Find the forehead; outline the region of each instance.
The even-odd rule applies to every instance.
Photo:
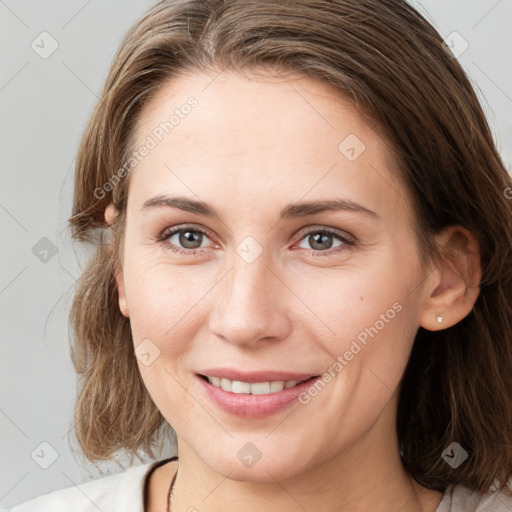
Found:
[[[209,203],[218,200],[218,206],[233,202],[249,206],[279,209],[284,203],[333,197],[347,197],[384,214],[408,214],[408,194],[400,177],[388,145],[335,87],[322,81],[299,75],[281,77],[269,74],[251,77],[227,71],[220,73],[192,73],[176,77],[168,81],[146,105],[138,121],[134,146],[135,150],[151,145],[151,149],[131,172],[129,200],[142,204],[149,196],[161,193],[179,193],[207,198]]]

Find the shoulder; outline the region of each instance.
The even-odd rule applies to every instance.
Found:
[[[132,467],[121,473],[101,478],[74,486],[54,491],[48,494],[32,499],[14,507],[0,512],[68,512],[72,509],[77,512],[96,512],[100,510],[104,512],[112,512],[120,510],[124,512],[143,512],[143,494],[146,475],[164,461],[160,461]]]
[[[508,512],[512,511],[512,478],[509,482],[509,492],[492,488],[486,493],[478,493],[462,485],[452,485],[448,487],[438,508],[435,512]]]

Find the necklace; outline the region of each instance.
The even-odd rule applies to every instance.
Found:
[[[167,512],[172,512],[171,509],[172,499],[173,495],[174,485],[178,471],[177,470],[172,480],[168,491],[167,502]]]

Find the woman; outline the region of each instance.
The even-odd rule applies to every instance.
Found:
[[[122,452],[153,454],[154,444],[175,434],[177,456],[35,499],[12,510],[232,511],[279,510],[442,512],[453,511],[512,510],[510,478],[512,471],[512,312],[510,302],[512,287],[512,183],[499,156],[478,100],[464,73],[435,30],[402,0],[335,0],[246,1],[164,0],[153,7],[127,34],[115,58],[99,102],[86,129],[77,158],[72,228],[75,239],[95,243],[97,249],[77,288],[71,318],[75,333],[73,361],[83,381],[75,418],[78,441],[91,461],[107,460]]]

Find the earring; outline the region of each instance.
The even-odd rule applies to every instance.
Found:
[[[436,319],[438,323],[442,323],[443,319],[443,317],[439,315],[436,318]]]

